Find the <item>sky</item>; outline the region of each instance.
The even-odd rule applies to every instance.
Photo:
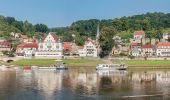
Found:
[[[30,22],[34,24],[41,23],[48,25],[50,27],[63,27],[68,26],[72,23],[78,20],[95,19],[109,19],[118,18],[124,16],[128,16],[146,13],[147,12],[159,12],[170,13],[170,0],[0,0],[0,15],[6,16],[10,16],[14,17],[18,20],[22,20],[23,21],[27,20]]]

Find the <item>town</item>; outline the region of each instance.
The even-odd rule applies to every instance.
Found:
[[[12,42],[7,41],[5,38],[1,37],[0,40],[0,47],[1,55],[5,55],[7,53],[5,52],[10,52],[11,50],[15,50],[13,56],[20,57],[24,57],[24,58],[28,57],[43,58],[43,57],[50,58],[68,58],[89,57],[98,57],[100,51],[100,47],[97,39],[99,35],[99,31],[97,31],[95,40],[90,38],[90,37],[86,40],[84,45],[83,46],[79,46],[77,45],[73,42],[63,42],[59,36],[54,32],[50,32],[41,37],[41,39],[34,38],[29,38],[27,35],[20,33],[11,32],[10,35],[14,38],[21,42],[14,49],[12,46]],[[117,36],[113,36],[113,40],[114,40],[116,44],[117,45],[113,47],[111,53],[110,51],[109,57],[125,56],[138,57],[169,57],[170,55],[170,43],[169,41],[170,37],[170,33],[162,33],[162,37],[160,40],[156,39],[149,40],[149,39],[145,37],[145,31],[141,30],[134,31],[133,38],[131,38],[129,43],[125,43],[123,39],[120,38],[122,37]]]

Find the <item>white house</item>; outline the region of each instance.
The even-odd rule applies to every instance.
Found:
[[[63,56],[63,52],[62,54],[63,47],[61,42],[58,36],[56,36],[56,34],[51,32],[48,34],[44,35],[44,36],[41,41],[41,42],[38,43],[38,50],[35,55],[37,57],[50,57],[61,58]]]
[[[94,42],[95,41],[89,40],[86,42],[85,43],[84,47],[79,49],[78,52],[79,52],[79,56],[84,57],[84,56],[91,57],[97,57],[97,48]]]
[[[131,49],[130,54],[133,56],[140,56],[141,54],[141,45],[135,41],[131,43],[131,48],[130,46]]]
[[[17,56],[31,57],[36,55],[35,54],[35,53],[38,48],[38,44],[34,42],[35,43],[22,43],[17,46],[16,51]]]
[[[140,31],[135,31],[134,34],[134,38],[133,36],[134,41],[137,41],[135,42],[140,43],[145,42],[145,32],[142,30],[138,30]]]
[[[170,33],[163,33],[163,41],[168,41],[169,38],[170,40]]]
[[[156,47],[156,52],[157,56],[170,56],[170,42],[159,42]]]

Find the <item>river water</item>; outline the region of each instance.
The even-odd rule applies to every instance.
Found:
[[[170,100],[170,71],[113,71],[96,71],[91,69],[85,70],[87,69],[71,69],[73,70],[61,71],[28,71],[30,70],[24,71],[0,71],[0,100]]]

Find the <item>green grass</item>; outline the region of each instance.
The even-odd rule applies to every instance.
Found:
[[[30,65],[44,66],[54,65],[55,64],[55,60],[53,59],[20,59],[22,60],[15,61],[10,64],[15,65],[24,66],[29,65],[32,66]]]
[[[126,60],[128,61],[123,61],[123,63],[127,64],[129,66],[170,66],[170,61],[168,60]]]
[[[75,59],[63,59],[63,63],[64,62],[66,63],[68,67],[95,67],[97,64],[102,63],[103,63],[102,60],[98,59],[86,58],[77,58]],[[33,65],[42,66],[48,66],[53,65],[57,62],[53,59],[20,59],[22,60],[15,61],[9,64],[13,65],[24,66],[29,65],[29,66]]]
[[[102,63],[103,63],[103,61],[99,59],[85,58],[78,58],[76,59],[64,59],[63,61],[71,67],[95,67],[97,64]]]

